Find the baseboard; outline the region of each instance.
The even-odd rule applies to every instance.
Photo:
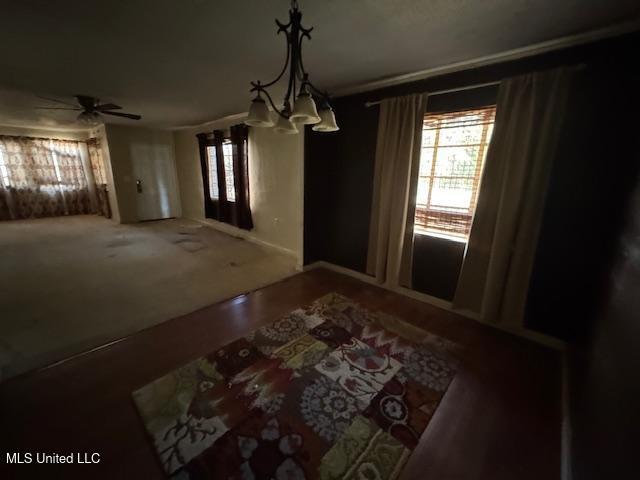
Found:
[[[403,287],[395,287],[377,282],[375,278],[369,275],[344,267],[324,261],[317,261],[303,267],[303,271],[307,271],[319,268],[323,268],[352,277],[369,284],[374,285],[416,300],[421,301],[450,312],[476,321],[490,327],[515,335],[556,350],[561,351],[565,350],[566,344],[562,341],[555,338],[526,329],[509,328],[498,325],[482,322],[476,313],[464,310],[453,309],[451,302]]]
[[[211,219],[203,219],[188,217],[183,217],[183,218],[194,221],[234,237],[243,239],[279,253],[292,257],[296,260],[296,268],[298,271],[302,271],[302,263],[301,256],[293,250],[268,242],[257,237],[250,232],[233,226],[228,224]]]

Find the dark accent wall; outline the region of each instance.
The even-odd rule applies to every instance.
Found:
[[[575,87],[571,101],[571,112],[551,181],[528,304],[536,328],[569,340],[568,357],[572,479],[634,478],[638,476],[637,453],[640,434],[640,213],[640,145],[638,113],[640,109],[640,75],[632,66],[632,55],[626,60],[614,56],[594,69],[585,70]]]
[[[637,380],[640,368],[640,173],[639,98],[640,78],[635,69],[640,35],[635,34],[509,63],[459,73],[337,100],[336,114],[342,131],[331,135],[309,134],[305,159],[305,261],[325,260],[361,271],[365,270],[378,108],[365,109],[364,102],[390,96],[481,83],[536,70],[570,64],[588,63],[589,67],[581,72],[570,99],[569,117],[554,164],[529,296],[527,326],[568,340],[569,412],[572,433],[570,458],[574,479],[633,478],[637,477],[637,447],[640,434],[640,384]],[[432,271],[450,272],[460,264],[437,254],[439,246],[430,245],[424,256],[417,250],[414,280],[424,290],[438,291],[444,299],[449,292],[446,281],[434,287]]]
[[[603,306],[593,322],[587,322],[589,327],[585,335],[573,344],[569,351],[569,382],[571,422],[571,452],[572,478],[588,480],[594,479],[636,478],[638,474],[638,448],[640,436],[640,385],[638,381],[640,369],[640,177],[636,177],[636,192],[627,216],[627,227],[617,241],[617,255],[612,267],[605,276]],[[639,148],[637,137],[631,141]],[[640,163],[637,152],[636,159]]]
[[[586,126],[592,125],[597,117],[589,94],[606,100],[610,89],[620,89],[610,79],[625,73],[605,73],[637,57],[636,45],[640,44],[640,32],[518,60],[446,75],[337,99],[335,103],[336,115],[341,131],[324,135],[307,130],[305,162],[305,263],[323,260],[362,272],[365,272],[375,155],[378,107],[365,107],[364,102],[413,93],[441,90],[489,82],[534,71],[566,65],[587,64],[604,74],[592,77],[592,92],[573,97],[572,110],[580,113],[574,117]],[[554,168],[552,189],[548,198],[540,243],[541,253],[534,272],[536,288],[529,303],[536,303],[527,313],[528,326],[564,338],[574,330],[565,317],[581,296],[596,288],[588,271],[600,268],[602,255],[589,255],[594,250],[605,249],[608,237],[606,222],[597,236],[589,229],[607,216],[606,209],[616,209],[621,200],[613,191],[608,208],[602,207],[596,190],[601,177],[608,178],[614,183],[627,174],[608,163],[605,175],[598,168],[607,147],[604,143],[597,149],[590,147],[589,141],[597,138],[597,132],[584,130],[577,126],[569,129]],[[453,247],[436,260],[435,250],[444,245],[433,245],[430,252],[415,252],[414,275],[417,289],[442,298],[451,297],[451,278],[458,276],[460,261]],[[468,91],[429,99],[429,110],[435,111],[478,106],[488,101],[489,89],[483,93]],[[548,313],[564,302],[563,318]],[[585,312],[593,307],[585,305]]]
[[[451,301],[454,295],[467,243],[458,242],[427,235],[414,235],[414,245],[412,279],[412,287],[417,291],[428,294],[441,299]]]
[[[365,108],[361,101],[347,98],[337,100],[334,106],[336,117],[340,119],[340,132],[318,134],[307,127],[305,141],[305,191],[304,260],[305,264],[323,260],[362,272],[366,270],[366,261],[373,182],[378,114],[378,107]]]
[[[640,166],[637,111],[637,92],[640,76],[633,74],[629,62],[616,60],[613,55],[611,60],[582,70],[574,83],[562,136],[552,171],[528,298],[526,325],[547,334],[570,340],[583,334],[585,327],[600,301],[601,281],[611,257],[614,242],[625,212],[623,207],[628,199]]]

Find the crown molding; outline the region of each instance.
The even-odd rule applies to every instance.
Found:
[[[640,18],[631,21],[618,24],[608,27],[574,35],[561,37],[547,41],[523,47],[489,55],[405,74],[398,75],[355,85],[335,89],[332,97],[341,97],[417,81],[442,75],[528,57],[553,51],[584,44],[633,32],[640,29]]]
[[[191,125],[187,125],[171,127],[170,130],[176,131],[185,130],[195,129],[218,128],[222,127],[223,128],[228,127],[240,120],[244,120],[246,117],[248,112],[243,112],[225,116],[218,119],[212,120],[197,124]]]

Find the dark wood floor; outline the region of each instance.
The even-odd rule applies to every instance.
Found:
[[[0,385],[0,452],[41,452],[67,454],[73,452],[99,452],[102,460],[98,465],[47,466],[25,465],[8,467],[0,460],[0,478],[164,478],[131,399],[131,392],[173,369],[297,308],[331,291],[339,292],[372,309],[391,313],[462,345],[461,367],[403,473],[403,478],[443,479],[556,479],[560,477],[560,438],[561,422],[560,377],[561,361],[558,353],[422,303],[326,270],[314,270],[170,321],[99,349],[47,368],[12,379]]]

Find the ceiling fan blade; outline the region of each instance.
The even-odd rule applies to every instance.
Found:
[[[123,117],[135,120],[140,120],[142,117],[140,115],[124,113],[117,112],[103,111],[100,113],[104,114],[116,116]]]
[[[34,107],[37,109],[59,110],[76,111],[80,111],[84,109],[78,107],[74,108],[62,107]]]
[[[118,105],[111,103],[107,103],[105,104],[95,105],[94,109],[99,111],[112,110],[117,110],[122,109],[122,107]]]
[[[77,105],[73,103],[68,102],[52,98],[41,96],[37,95],[37,98],[66,105],[70,106],[77,107]]]

